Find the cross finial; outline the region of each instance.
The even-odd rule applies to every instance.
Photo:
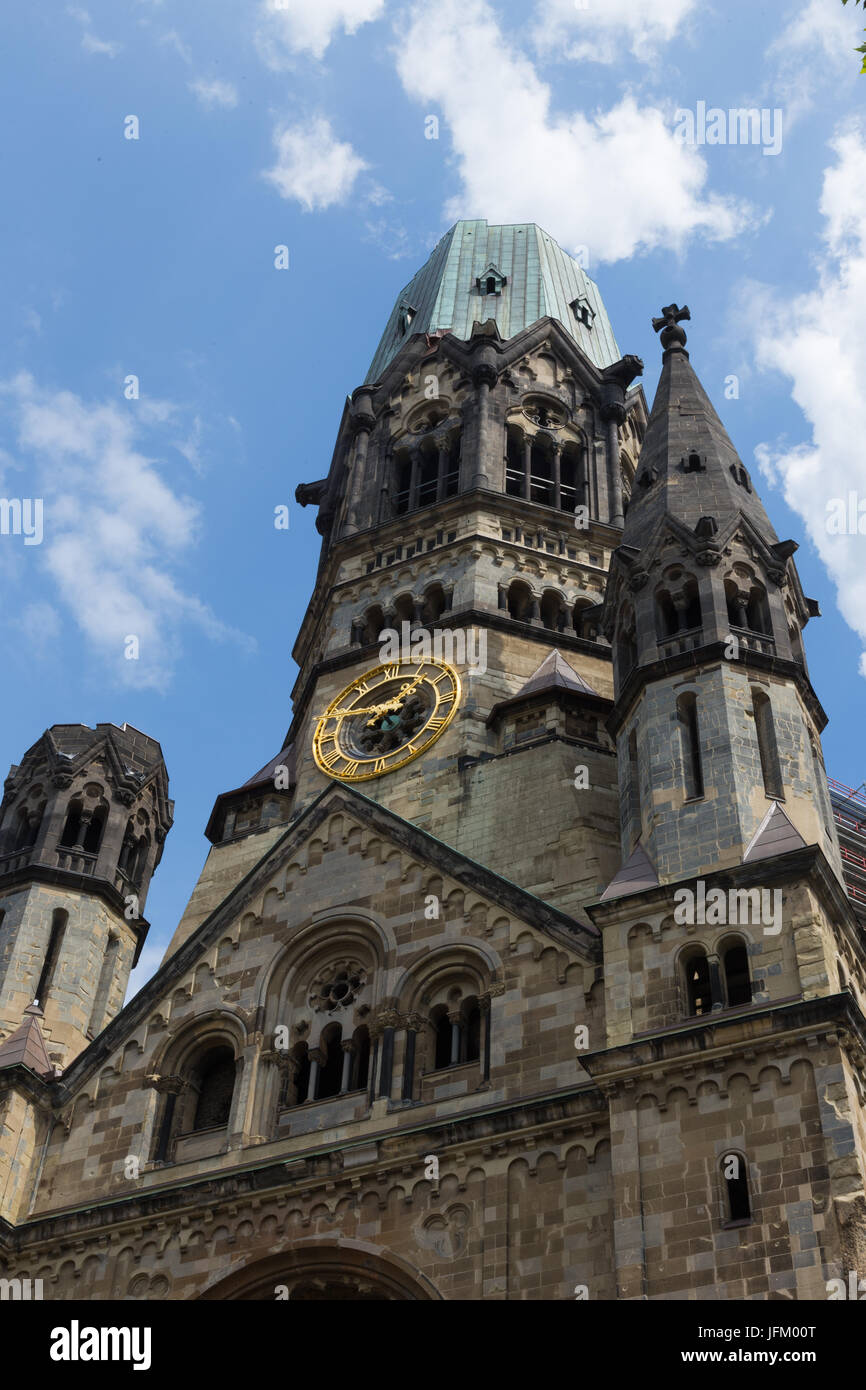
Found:
[[[685,331],[679,326],[680,322],[691,318],[688,306],[680,307],[675,303],[662,308],[662,317],[654,317],[652,321],[654,331],[661,332],[660,340],[665,351],[672,347],[683,348],[687,340]]]

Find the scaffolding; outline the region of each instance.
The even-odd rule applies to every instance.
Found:
[[[833,815],[836,826],[842,860],[843,877],[850,897],[858,915],[866,916],[866,782],[855,789],[828,777],[828,784]]]

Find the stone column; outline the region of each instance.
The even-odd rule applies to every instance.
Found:
[[[554,441],[553,448],[554,501],[554,506],[557,510],[561,510],[561,467],[562,445],[561,441]]]
[[[615,403],[609,403],[601,412],[607,426],[608,473],[610,506],[610,524],[619,527],[624,526],[623,498],[619,453],[619,426],[624,422],[626,413],[623,406]]]
[[[343,1063],[340,1090],[339,1094],[344,1094],[350,1090],[352,1064],[355,1050],[353,1040],[340,1042],[343,1053]]]
[[[491,996],[488,992],[479,996],[479,1007],[482,1019],[482,1045],[481,1050],[482,1072],[482,1083],[489,1083],[491,1060]]]
[[[349,492],[343,529],[343,535],[350,535],[361,529],[362,519],[360,515],[365,478],[369,436],[375,424],[370,395],[361,389],[353,398],[354,410],[350,425],[355,432],[353,456],[348,483]]]
[[[449,1011],[448,1018],[451,1025],[451,1046],[450,1065],[453,1066],[459,1063],[460,1058],[461,1020],[461,1015],[459,1011]]]
[[[488,345],[478,351],[478,359],[473,368],[473,382],[477,390],[477,421],[476,458],[471,483],[473,489],[490,487],[490,479],[488,471],[488,458],[490,451],[490,433],[489,404],[490,390],[496,384],[495,351]]]
[[[418,508],[418,496],[420,481],[420,457],[417,446],[411,449],[410,456],[411,464],[408,506],[408,511],[412,512]]]
[[[532,437],[525,434],[523,447],[524,449],[524,496],[527,501],[531,501],[531,459]]]
[[[425,1028],[426,1022],[420,1014],[409,1014],[404,1018],[405,1036],[401,1098],[405,1101],[411,1101],[414,1097],[414,1080],[417,1040],[417,1034]]]
[[[394,1047],[394,1036],[396,1027],[399,1022],[399,1016],[394,1010],[389,1010],[379,1016],[377,1023],[381,1033],[381,1063],[376,1094],[377,1098],[390,1098],[393,1069]]]
[[[725,999],[722,985],[720,960],[718,954],[712,953],[707,956],[708,969],[711,999],[711,1012],[717,1012],[725,1006]]]
[[[439,442],[438,447],[437,482],[437,488],[436,497],[437,503],[442,501],[445,497],[447,463],[449,450],[447,437],[443,437]]]
[[[326,1062],[326,1057],[320,1049],[316,1048],[309,1051],[310,1068],[308,1088],[307,1102],[314,1101],[317,1097],[319,1071]]]

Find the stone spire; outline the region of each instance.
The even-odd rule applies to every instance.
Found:
[[[685,334],[679,321],[690,318],[689,310],[673,304],[663,309],[661,318],[653,318],[653,327],[662,334],[663,366],[641,452],[640,463],[623,532],[622,545],[642,549],[665,514],[677,519],[693,532],[701,525],[705,534],[724,533],[739,513],[746,517],[770,546],[778,539],[747,472],[709,398],[690,363]],[[701,519],[712,518],[714,525]]]

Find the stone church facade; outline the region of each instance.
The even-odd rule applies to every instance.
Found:
[[[0,811],[0,1278],[41,1280],[49,1299],[824,1299],[828,1280],[865,1268],[864,938],[845,883],[820,746],[826,716],[808,676],[802,631],[818,609],[801,591],[790,540],[781,542],[688,356],[683,310],[671,304],[658,317],[663,369],[651,413],[638,383],[643,363],[620,352],[596,285],[538,226],[455,225],[397,300],[368,375],[346,403],[328,476],[298,487],[298,502],[314,506],[323,546],[313,594],[297,639],[292,722],[277,755],[242,786],[218,795],[206,832],[212,848],[161,968],[124,1008],[125,984],[146,936],[145,897],[173,816],[159,743],[128,725],[53,725],[10,771]],[[405,644],[383,654],[385,631]]]

